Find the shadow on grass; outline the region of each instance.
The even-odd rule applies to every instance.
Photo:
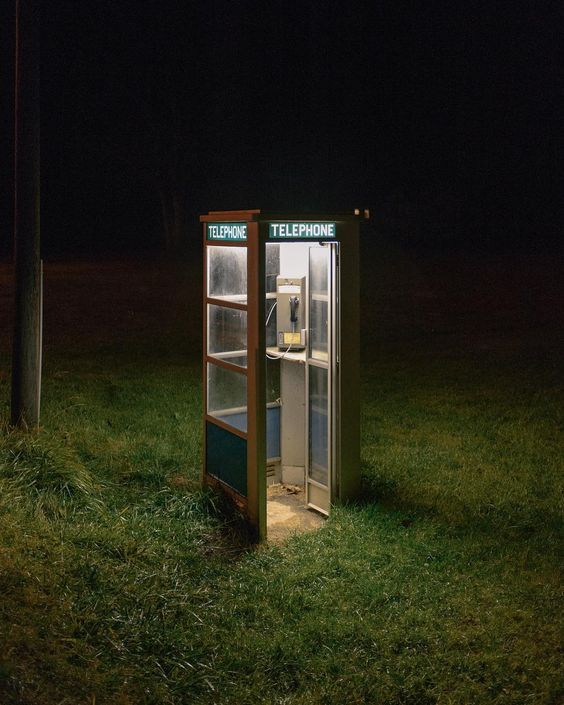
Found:
[[[257,544],[257,538],[255,530],[250,525],[242,513],[224,494],[210,488],[200,491],[207,510],[210,514],[219,521],[219,531],[226,551],[235,557],[255,549]]]
[[[394,479],[378,475],[373,466],[365,463],[362,468],[361,496],[357,504],[360,508],[372,505],[381,507],[385,511],[398,512],[405,515],[404,521],[406,526],[418,518],[431,519],[458,532],[483,533],[502,535],[515,538],[552,534],[562,536],[564,527],[561,514],[546,508],[540,509],[536,507],[508,502],[504,504],[484,503],[474,506],[446,492],[438,496],[422,493],[419,499],[415,499],[412,491],[404,487]]]

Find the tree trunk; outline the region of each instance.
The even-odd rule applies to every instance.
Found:
[[[13,344],[11,418],[13,424],[26,428],[38,426],[40,406],[41,329],[40,213],[40,125],[39,0],[16,0],[15,152],[15,210],[14,223],[16,288],[15,293],[15,323]]]

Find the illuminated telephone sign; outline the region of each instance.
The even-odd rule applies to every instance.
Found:
[[[224,222],[220,223],[207,223],[207,240],[232,240],[243,241],[247,239],[247,223],[229,223]]]
[[[280,223],[269,223],[269,238],[272,239],[336,239],[336,222],[282,222]]]

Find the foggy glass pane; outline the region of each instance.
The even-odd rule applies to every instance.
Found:
[[[328,440],[329,436],[328,429],[328,410],[329,406],[328,393],[328,370],[310,365],[309,370],[309,399],[308,403],[309,425],[309,474],[310,478],[327,486],[328,482],[329,452]]]
[[[330,248],[310,248],[309,272],[310,276],[309,289],[310,304],[309,339],[310,357],[322,360],[328,360],[328,321],[329,313],[328,280],[328,270],[330,259]]]
[[[208,315],[207,319],[208,331],[208,353],[226,361],[243,367],[247,367],[247,312],[239,310],[216,305],[208,305]]]
[[[275,306],[278,299],[274,298],[266,299],[265,321],[266,323],[266,347],[277,346],[277,336],[276,325],[277,319]]]
[[[272,293],[276,292],[276,278],[280,271],[280,245],[276,243],[267,243],[265,247],[266,248],[265,255],[266,259],[265,263],[266,281],[266,293]]]
[[[207,410],[209,414],[243,431],[247,430],[247,376],[213,364],[207,364]]]
[[[247,300],[247,247],[207,246],[208,266],[208,296],[214,298],[223,298],[245,304]]]
[[[279,401],[281,395],[280,386],[280,360],[273,360],[266,358],[266,400],[267,404]]]

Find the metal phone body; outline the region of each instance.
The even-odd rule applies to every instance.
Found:
[[[279,275],[276,281],[276,291],[277,305],[276,309],[277,323],[277,344],[280,351],[300,351],[306,348],[306,323],[305,319],[306,299],[305,277],[290,277]]]

